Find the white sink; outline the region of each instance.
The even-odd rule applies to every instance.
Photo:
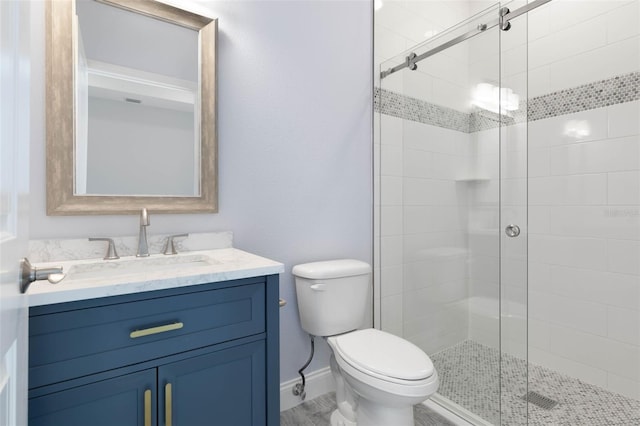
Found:
[[[209,256],[201,254],[193,254],[195,255],[171,256],[159,256],[108,261],[102,260],[89,263],[74,264],[66,272],[67,275],[66,280],[73,280],[86,279],[145,273],[149,273],[172,270],[179,272],[180,269],[221,264]]]

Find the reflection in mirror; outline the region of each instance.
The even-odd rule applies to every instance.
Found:
[[[92,0],[76,0],[76,12],[78,19],[77,44],[75,169],[75,194],[102,195],[199,196],[199,123],[196,109],[198,94],[198,32],[183,27]]]
[[[215,51],[216,21],[154,0],[47,0],[47,214],[120,214],[134,212],[143,207],[159,212],[217,212],[215,77]]]

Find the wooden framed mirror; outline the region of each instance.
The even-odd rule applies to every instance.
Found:
[[[46,137],[47,169],[47,215],[129,214],[138,212],[143,206],[155,213],[210,213],[218,211],[217,196],[216,50],[217,20],[190,12],[153,0],[46,0]]]

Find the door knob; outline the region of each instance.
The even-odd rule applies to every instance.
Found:
[[[63,267],[39,268],[32,266],[27,258],[23,258],[20,263],[20,271],[19,284],[21,293],[25,293],[32,282],[38,280],[49,280],[50,283],[56,284],[64,278]]]

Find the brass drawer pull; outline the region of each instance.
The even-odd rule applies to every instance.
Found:
[[[175,323],[169,324],[161,326],[153,327],[145,329],[132,331],[130,334],[130,338],[136,338],[165,332],[180,329],[184,326],[182,322],[177,322]]]
[[[151,390],[147,389],[144,393],[144,426],[151,426],[152,417],[151,414],[151,399],[152,393],[151,395]]]

